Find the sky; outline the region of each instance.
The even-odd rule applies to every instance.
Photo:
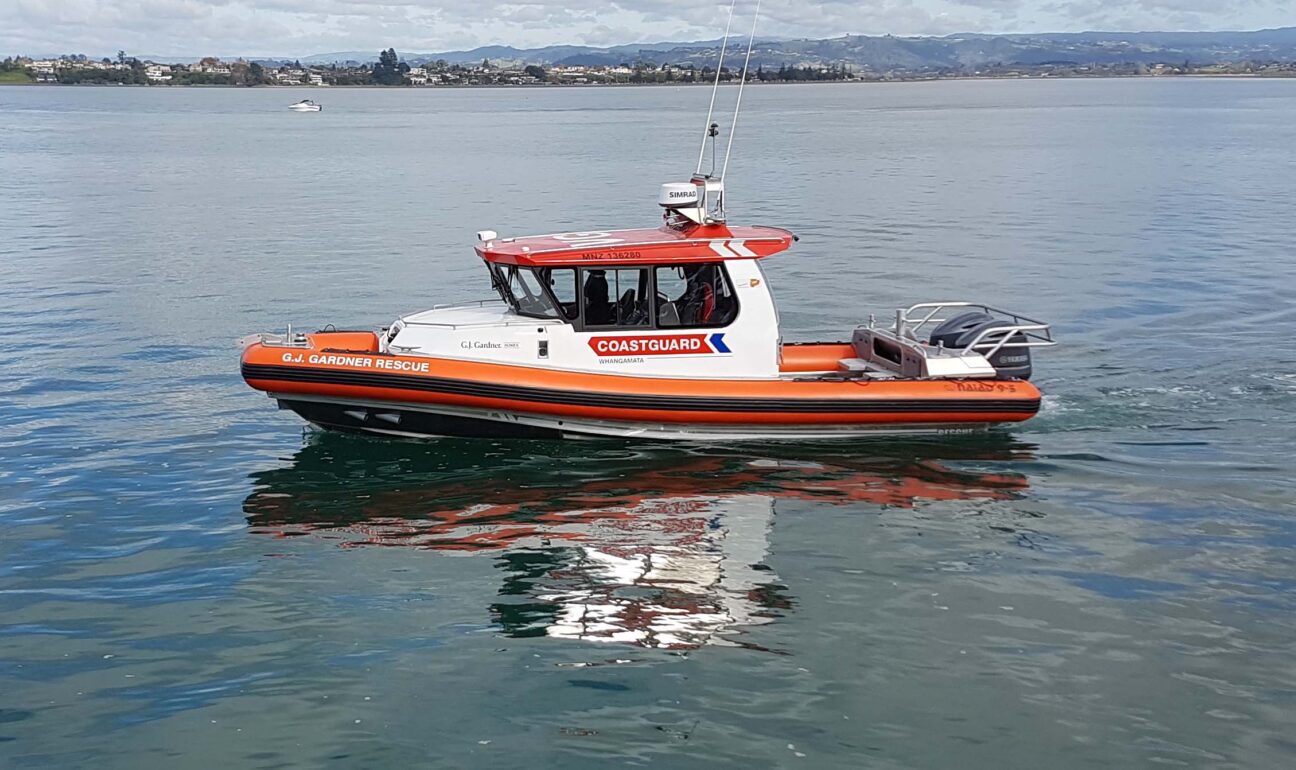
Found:
[[[389,47],[413,53],[466,49],[490,44],[536,47],[558,44],[608,45],[713,39],[722,34],[729,3],[670,0],[327,0],[0,0],[0,55],[82,53],[95,56],[114,55],[120,49],[137,56],[301,56],[338,51],[374,51]],[[848,34],[941,35],[958,32],[1026,32],[1253,29],[1296,25],[1296,0],[762,0],[758,34],[770,37],[830,37]],[[755,0],[739,0],[734,29],[748,29]]]

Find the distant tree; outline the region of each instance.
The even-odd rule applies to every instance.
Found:
[[[482,64],[482,70],[488,70],[492,67],[488,58],[484,58]]]
[[[268,75],[264,66],[257,62],[251,62],[248,67],[248,71],[246,84],[250,86],[262,85],[268,82]]]
[[[524,69],[525,74],[532,77],[541,82],[546,81],[547,73],[543,68],[537,65],[527,65]]]
[[[126,62],[126,55],[123,49],[117,52],[117,60],[119,64],[124,65]]]
[[[401,69],[402,65],[393,47],[380,52],[379,61],[374,66],[372,72],[372,81],[380,85],[403,85],[406,81],[404,74],[409,69],[407,64],[403,73]]]

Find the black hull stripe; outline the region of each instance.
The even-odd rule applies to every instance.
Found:
[[[427,437],[451,436],[477,438],[509,438],[552,439],[562,438],[562,432],[556,429],[532,426],[509,422],[398,409],[392,410],[401,417],[396,425],[369,418],[368,410],[361,410],[361,416],[356,416],[355,406],[283,399],[279,403],[308,421],[325,428],[346,431],[389,433]]]
[[[384,388],[548,404],[643,410],[770,413],[998,413],[1035,414],[1039,408],[1039,399],[866,399],[696,397],[587,392],[518,386],[443,378],[330,369],[244,364],[241,373],[246,380],[274,381]]]

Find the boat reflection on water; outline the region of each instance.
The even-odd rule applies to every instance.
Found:
[[[288,466],[253,474],[254,489],[243,509],[253,532],[285,537],[325,532],[348,546],[401,546],[454,554],[492,553],[506,573],[491,615],[508,636],[548,636],[673,649],[736,643],[728,631],[768,622],[793,606],[793,599],[766,563],[775,508],[779,500],[913,507],[925,501],[1017,498],[1027,487],[1024,475],[953,468],[950,461],[972,465],[1031,457],[1033,447],[1002,438],[992,444],[888,446],[884,457],[843,453],[839,447],[798,453],[776,447],[736,450],[536,443],[521,457],[515,445],[468,441],[421,443],[378,441],[326,434],[314,436]]]

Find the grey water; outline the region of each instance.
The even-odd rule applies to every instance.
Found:
[[[975,299],[1051,320],[1062,346],[1036,355],[1036,381],[1047,394],[1039,417],[1005,432],[959,440],[705,446],[618,442],[389,441],[312,433],[239,380],[236,337],[293,326],[380,327],[406,311],[490,295],[471,248],[476,229],[514,234],[654,224],[656,186],[692,172],[709,92],[701,88],[383,90],[0,88],[0,767],[753,767],[876,768],[1293,767],[1296,749],[1296,81],[1141,79],[756,87],[746,92],[728,177],[731,220],[790,227],[801,242],[766,263],[787,340],[840,340],[868,316],[927,299]],[[325,106],[315,115],[285,109],[307,95]]]

